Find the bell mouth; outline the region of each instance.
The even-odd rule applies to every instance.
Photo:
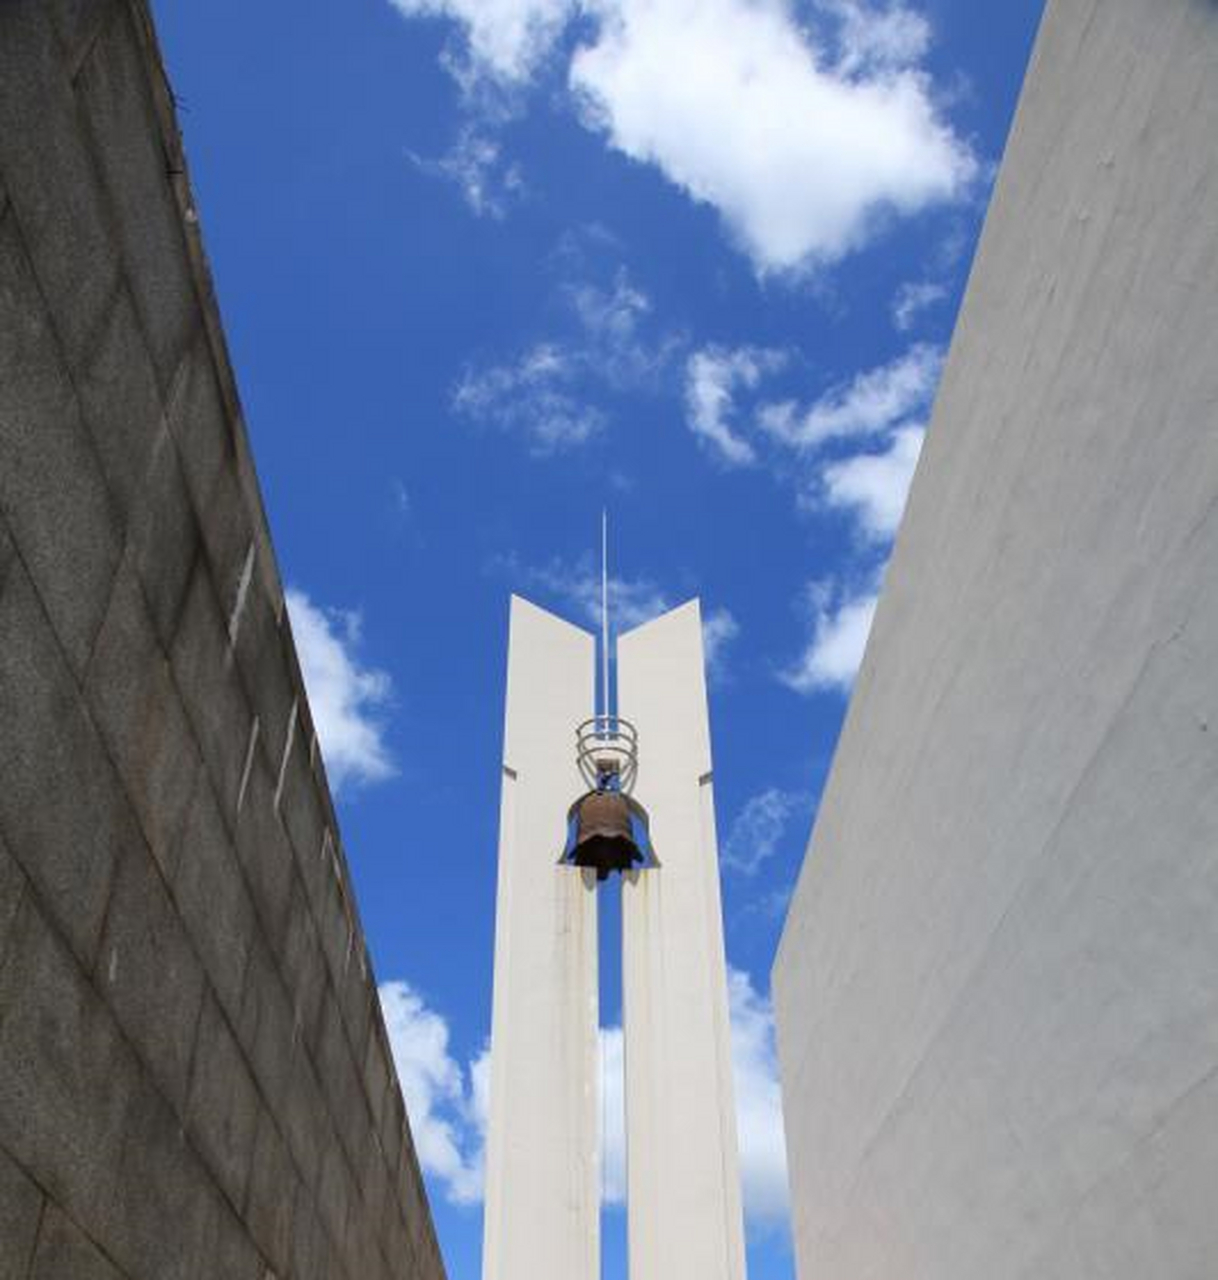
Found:
[[[638,802],[620,791],[599,789],[582,795],[571,807],[568,814],[569,839],[561,861],[578,867],[596,869],[598,881],[604,881],[613,871],[624,872],[647,862],[648,828],[647,815]]]
[[[572,866],[596,869],[598,881],[605,881],[612,872],[626,872],[645,860],[642,852],[632,839],[624,837],[611,837],[596,835],[576,846],[569,859]]]

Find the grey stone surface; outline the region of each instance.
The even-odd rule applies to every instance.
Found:
[[[173,439],[167,430],[161,430],[156,436],[149,467],[142,481],[140,499],[133,512],[127,538],[150,609],[155,630],[163,648],[168,652],[175,634],[190,577],[201,546],[200,534]]]
[[[384,1036],[368,1034],[376,998],[345,862],[322,837],[337,828],[323,773],[311,759],[312,725],[183,162],[172,102],[143,0],[13,0],[0,6],[0,1006],[0,1280],[13,1276],[268,1280],[437,1280],[444,1275]],[[289,723],[294,725],[288,770],[280,772]]]
[[[251,1235],[277,1275],[286,1276],[290,1272],[294,1207],[303,1189],[286,1145],[269,1111],[262,1109],[259,1114],[247,1199],[247,1217]]]
[[[131,298],[122,281],[111,292],[89,344],[68,363],[80,408],[112,496],[123,521],[129,520],[143,486],[153,446],[164,419],[159,389]]]
[[[291,995],[294,1022],[299,1028],[304,1043],[316,1055],[321,1029],[321,1016],[327,989],[327,971],[318,933],[309,906],[308,899],[299,876],[294,876],[289,900],[287,931],[282,954],[282,968]]]
[[[68,360],[74,360],[92,345],[119,280],[120,259],[94,157],[80,130],[75,97],[51,19],[51,6],[36,0],[10,0],[0,7],[0,47],[4,52],[5,75],[0,79],[0,171],[43,294],[56,316],[58,333]]]
[[[0,1239],[3,1243],[0,1253],[0,1280],[26,1280],[30,1258],[33,1251],[43,1208],[44,1197],[39,1189],[0,1148]]]
[[[155,856],[164,867],[178,842],[201,763],[198,749],[172,678],[169,664],[158,643],[134,567],[135,553],[133,547],[121,564],[113,586],[109,606],[85,675],[86,693],[94,721],[103,736],[139,815],[141,827]]]
[[[293,683],[286,657],[290,637],[280,625],[259,573],[251,563],[248,583],[243,595],[236,627],[235,653],[247,695],[265,729],[266,756],[273,770],[277,772],[292,710],[297,703],[298,684]],[[248,543],[243,550],[248,553]]]
[[[123,1275],[114,1265],[81,1230],[54,1205],[49,1205],[43,1218],[36,1249],[29,1274],[29,1280],[121,1280]]]
[[[284,943],[294,867],[292,848],[274,805],[275,781],[260,754],[255,753],[249,772],[245,794],[236,826],[236,846],[263,929],[276,955],[281,954]]]
[[[234,439],[217,378],[214,354],[207,334],[201,330],[195,334],[177,371],[167,404],[167,414],[196,511],[207,514],[220,473],[234,458]]]
[[[1207,2],[1049,0],[859,680],[787,923],[774,976],[797,1256],[803,1277],[1205,1279],[1218,1258],[1215,1217],[1201,1190],[1218,1180],[1218,861],[1218,680],[1218,366],[1212,342],[1218,318],[1218,8]]]
[[[198,777],[180,842],[169,869],[171,890],[178,912],[205,969],[210,986],[234,1025],[240,1020],[247,960],[256,928],[253,905],[224,824],[209,778],[202,771]]]
[[[126,1115],[118,1176],[112,1175],[104,1191],[104,1240],[123,1270],[133,1275],[155,1276],[159,1280],[184,1280],[225,1273],[213,1259],[213,1251],[223,1242],[229,1255],[237,1250],[223,1224],[232,1213],[205,1165],[190,1142],[179,1117],[142,1076]]]
[[[132,1044],[149,1066],[154,1080],[179,1114],[183,1114],[189,1080],[191,1059],[205,990],[205,975],[156,865],[142,843],[127,850],[117,866],[95,973],[96,982]]]
[[[218,601],[225,619],[227,629],[237,607],[247,558],[253,541],[253,521],[246,507],[233,466],[224,466],[218,472],[205,505],[206,518],[202,527],[203,540]]]
[[[11,853],[43,895],[56,922],[66,933],[84,964],[92,962],[109,891],[112,865],[123,850],[141,841],[136,819],[61,653],[32,586],[19,564],[12,564],[0,601],[0,733],[0,829]]]
[[[193,727],[227,825],[231,828],[237,821],[237,805],[253,718],[231,660],[224,618],[220,612],[211,578],[203,561],[196,561],[188,586],[177,631],[170,655],[175,681]]]
[[[101,1227],[107,1190],[121,1164],[128,1115],[136,1089],[135,1062],[97,995],[29,893],[19,911],[0,978],[0,1145],[22,1168],[79,1221]]]
[[[0,224],[0,504],[13,538],[36,585],[63,648],[76,672],[84,665],[105,608],[110,579],[118,562],[120,543],[116,518],[91,441],[82,427],[79,411],[52,325],[20,238],[16,216],[11,209]]]
[[[198,1027],[187,1112],[187,1127],[231,1204],[241,1207],[245,1202],[260,1107],[256,1087],[235,1038],[214,998],[206,999]]]
[[[9,932],[18,912],[25,891],[26,879],[20,868],[8,852],[2,838],[0,838],[0,965],[6,954]]]
[[[364,1154],[371,1139],[371,1132],[367,1104],[362,1088],[362,1078],[356,1068],[348,1042],[342,1016],[336,1001],[327,993],[322,1019],[321,1037],[315,1063],[319,1077],[326,1082],[326,1100],[346,1159],[352,1169],[362,1168]]]
[[[181,222],[170,178],[170,162],[154,108],[148,75],[129,6],[119,6],[93,45],[79,73],[76,87],[81,113],[114,218],[117,241],[128,268],[127,276],[161,387],[167,392],[192,335],[202,322],[186,252]]]
[[[67,70],[74,76],[95,40],[121,7],[121,0],[47,0],[54,26],[63,47]]]

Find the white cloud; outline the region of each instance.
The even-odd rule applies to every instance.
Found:
[[[360,638],[361,619],[358,613],[321,609],[304,592],[289,587],[285,595],[312,716],[332,786],[338,792],[344,785],[379,781],[394,775],[395,767],[384,737],[383,715],[391,703],[392,685],[388,673],[361,665],[357,655]]]
[[[636,390],[653,384],[681,340],[670,334],[653,339],[642,331],[652,308],[647,296],[620,267],[607,288],[583,279],[565,283],[559,293],[577,326],[576,336],[568,340],[535,342],[512,362],[467,368],[453,391],[453,408],[463,415],[522,435],[532,453],[541,457],[582,445],[601,432],[609,422],[604,411],[587,398],[595,392]]]
[[[601,620],[601,575],[591,556],[587,554],[572,564],[556,559],[541,567],[524,567],[513,557],[505,558],[500,565],[509,575],[561,600],[573,609],[589,626],[599,629]],[[608,582],[610,618],[615,633],[632,629],[666,612],[672,607],[666,595],[654,581],[647,577],[627,578],[611,575]]]
[[[822,7],[836,16],[840,24],[838,39],[841,50],[838,65],[840,71],[848,73],[871,70],[899,69],[916,65],[929,49],[931,33],[927,19],[900,3],[894,3],[883,9],[877,9],[858,0],[822,0]]]
[[[520,96],[539,76],[578,17],[589,23],[569,62],[568,83],[585,124],[630,158],[653,165],[695,200],[714,207],[760,272],[798,272],[837,260],[868,242],[887,215],[907,215],[963,197],[979,167],[971,149],[941,115],[924,63],[931,37],[928,22],[901,0],[879,5],[856,0],[823,0],[801,15],[793,0],[390,0],[407,17],[431,16],[455,23],[460,39],[442,59],[470,100]]]
[[[405,981],[390,981],[379,987],[382,1010],[420,1164],[426,1174],[440,1181],[450,1202],[464,1205],[481,1201],[484,1190],[485,1143],[489,1112],[490,1054],[487,1048],[465,1069],[450,1055],[448,1023]],[[784,1223],[787,1212],[787,1179],[772,1007],[753,987],[747,973],[728,967],[728,996],[745,1216],[753,1225],[764,1227]],[[599,1029],[602,1104],[602,1198],[606,1204],[623,1204],[626,1194],[626,1151],[624,1091],[624,1037],[620,1025]]]
[[[726,649],[740,634],[740,624],[726,607],[718,607],[703,615],[702,634],[705,661],[708,674],[712,682],[721,681],[726,675]]]
[[[389,0],[406,17],[442,17],[459,24],[465,40],[468,70],[504,82],[524,82],[537,70],[576,8],[572,0]]]
[[[734,1081],[745,1219],[754,1227],[781,1226],[788,1220],[789,1200],[785,1140],[772,1008],[771,1002],[754,988],[747,974],[729,966],[728,983]]]
[[[598,632],[601,624],[601,579],[599,567],[588,554],[573,562],[555,559],[541,566],[525,566],[513,555],[496,558],[491,567],[516,583],[541,592],[543,596],[557,599],[573,611],[584,623]],[[675,607],[671,596],[652,579],[644,575],[633,579],[611,574],[608,581],[610,620],[614,636],[650,621]],[[708,677],[713,684],[727,679],[727,655],[729,647],[740,635],[740,624],[726,607],[718,606],[704,613],[702,623],[703,648]]]
[[[692,354],[687,362],[685,394],[687,424],[698,437],[709,444],[720,459],[730,465],[747,465],[757,460],[753,446],[733,431],[731,422],[735,392],[741,388],[754,388],[763,374],[778,369],[786,358],[780,351],[751,347],[728,349],[712,345]]]
[[[947,290],[943,285],[928,281],[906,282],[898,289],[892,301],[891,312],[894,327],[901,332],[906,332],[911,329],[918,316],[925,310],[946,298]]]
[[[942,364],[941,349],[927,344],[916,344],[891,363],[857,374],[850,383],[827,392],[804,411],[791,402],[765,404],[757,415],[760,426],[780,443],[799,450],[815,447],[833,438],[877,434],[891,429],[911,414],[925,408],[934,394]]]
[[[731,1042],[742,1188],[746,1219],[755,1229],[785,1225],[789,1210],[785,1143],[771,1003],[755,990],[747,973],[728,966],[728,984]],[[626,1156],[624,1090],[624,1040],[621,1026],[602,1028],[600,1038],[604,1119],[603,1200],[612,1205],[626,1202]]]
[[[602,1125],[602,1200],[604,1204],[620,1205],[626,1202],[626,1143],[624,1077],[625,1067],[624,1034],[620,1025],[599,1030]]]
[[[605,413],[581,398],[574,389],[579,372],[576,360],[568,349],[556,343],[537,343],[515,362],[465,370],[453,393],[453,408],[466,416],[522,435],[535,455],[544,456],[585,443],[605,427]]]
[[[977,168],[970,149],[938,114],[927,75],[912,64],[925,50],[927,28],[906,6],[894,3],[881,12],[860,4],[837,4],[840,58],[832,61],[830,43],[800,24],[788,0],[592,0],[598,25],[594,39],[575,51],[569,77],[587,125],[604,133],[611,145],[637,161],[653,164],[695,200],[714,206],[761,272],[793,271],[837,260],[867,241],[884,212],[912,213],[962,196]]]
[[[505,158],[501,143],[486,130],[468,122],[459,132],[456,141],[447,153],[437,158],[429,158],[407,151],[408,157],[420,172],[449,181],[457,187],[474,215],[502,219],[511,203],[520,198],[525,186],[519,165]]]
[[[625,269],[619,266],[610,286],[605,288],[588,281],[568,283],[563,292],[584,337],[577,350],[579,359],[589,374],[620,390],[636,389],[651,384],[670,359],[682,340],[672,333],[650,338],[642,331],[653,309],[649,297],[633,283]]]
[[[797,692],[807,694],[824,690],[848,691],[852,685],[863,656],[879,596],[874,591],[851,595],[834,603],[828,599],[826,589],[818,583],[810,591],[813,613],[813,634],[803,654],[794,664],[779,673],[781,681]]]
[[[723,846],[722,863],[745,875],[754,875],[764,863],[775,854],[792,817],[803,811],[806,805],[804,796],[774,788],[768,788],[749,799],[735,819]]]
[[[894,536],[901,519],[925,434],[924,428],[910,425],[898,429],[893,435],[888,448],[882,453],[856,455],[827,465],[821,473],[828,505],[855,512],[865,535],[875,541],[884,541]]]
[[[635,341],[639,322],[651,309],[650,301],[646,294],[632,284],[625,270],[620,267],[609,290],[586,282],[569,285],[568,290],[576,313],[588,333],[603,339],[611,346],[622,346]]]
[[[422,1171],[443,1182],[446,1196],[455,1204],[479,1202],[483,1194],[485,1128],[488,1113],[489,1053],[485,1051],[471,1066],[468,1075],[449,1053],[449,1027],[443,1016],[431,1009],[406,981],[390,981],[379,986],[381,1007],[417,1153]]]

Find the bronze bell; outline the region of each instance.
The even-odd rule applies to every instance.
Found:
[[[604,788],[588,792],[575,802],[568,813],[568,825],[574,827],[574,838],[566,860],[577,866],[595,868],[600,881],[604,881],[612,870],[623,871],[647,860],[635,837],[631,817],[638,820],[645,832],[647,825],[647,815],[640,805],[619,789]]]

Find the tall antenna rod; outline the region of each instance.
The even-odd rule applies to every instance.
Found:
[[[603,507],[602,514],[602,712],[605,721],[604,730],[608,732],[608,720],[610,712],[609,672],[609,633],[607,547],[607,509]]]

